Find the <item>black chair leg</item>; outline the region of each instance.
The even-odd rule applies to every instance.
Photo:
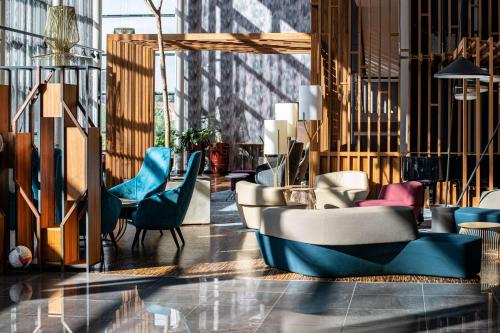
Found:
[[[180,238],[183,245],[185,244],[185,241],[181,231],[180,227],[176,227],[175,229],[177,232]]]
[[[170,229],[170,231],[171,233],[177,248],[180,248],[176,235],[174,229]]]
[[[161,229],[160,232],[161,236],[163,236],[163,231]]]
[[[144,243],[145,238],[147,230],[143,230],[142,238],[141,242]]]
[[[117,244],[116,239],[113,232],[110,232],[109,235],[112,243],[116,251],[118,248]]]
[[[142,231],[142,229],[136,228],[136,233],[134,237],[134,240],[132,245],[132,249],[134,249],[135,245],[138,243],[141,231]]]

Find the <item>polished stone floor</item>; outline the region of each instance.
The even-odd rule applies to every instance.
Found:
[[[499,309],[497,305],[496,284],[500,275],[493,269],[487,280],[472,284],[458,283],[397,283],[333,282],[314,280],[295,275],[290,277],[268,269],[261,260],[254,234],[242,228],[233,202],[224,202],[225,192],[214,196],[212,211],[213,226],[183,226],[186,244],[181,250],[177,250],[170,234],[149,233],[140,247],[132,252],[130,247],[135,229],[130,225],[116,252],[110,245],[105,248],[106,262],[104,272],[83,273],[71,272],[13,272],[0,278],[0,332],[307,332],[500,332]]]

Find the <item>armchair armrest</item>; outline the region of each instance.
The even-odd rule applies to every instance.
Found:
[[[137,182],[135,178],[133,178],[109,189],[108,192],[119,198],[124,198],[132,200],[137,200]]]
[[[141,227],[149,229],[166,229],[175,227],[179,216],[178,200],[179,196],[179,190],[176,188],[152,196],[141,201],[138,206],[137,210],[134,215],[133,222],[137,227]]]

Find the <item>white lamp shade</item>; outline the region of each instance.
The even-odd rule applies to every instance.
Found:
[[[286,154],[288,149],[287,144],[287,120],[264,120],[264,155],[271,155]]]
[[[310,86],[300,86],[299,91],[299,119],[304,120],[322,120],[322,96],[321,87],[316,85],[312,85]]]
[[[296,130],[296,124],[298,120],[298,112],[299,112],[297,103],[276,103],[275,106],[275,120],[285,120],[287,123],[287,137],[295,137]]]

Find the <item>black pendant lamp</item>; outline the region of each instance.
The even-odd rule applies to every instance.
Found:
[[[484,78],[489,77],[489,73],[485,70],[481,69],[469,60],[461,56],[440,71],[435,74],[434,77],[440,79],[480,79]]]

